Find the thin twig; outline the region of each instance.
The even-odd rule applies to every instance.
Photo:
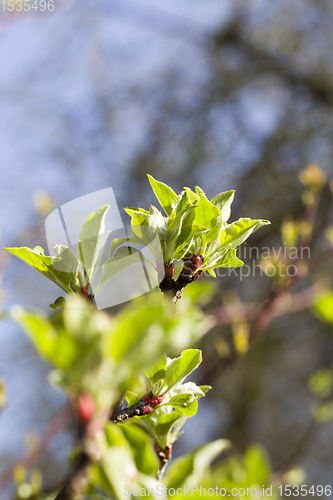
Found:
[[[161,481],[163,477],[167,467],[171,459],[172,455],[172,445],[170,442],[165,449],[166,450],[162,450],[159,446],[159,445],[155,444],[155,450],[158,456],[160,463],[160,467],[157,476],[157,480]]]

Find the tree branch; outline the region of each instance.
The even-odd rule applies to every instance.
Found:
[[[136,416],[142,416],[151,413],[156,407],[160,405],[163,400],[163,396],[158,396],[154,397],[154,396],[147,395],[141,399],[135,404],[130,407],[120,410],[114,417],[113,414],[110,418],[113,422],[118,423],[123,422],[123,421]]]

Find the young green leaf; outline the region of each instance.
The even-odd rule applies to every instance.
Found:
[[[168,444],[172,442],[172,433],[177,421],[180,425],[180,423],[184,422],[184,417],[182,413],[178,411],[174,411],[171,413],[167,413],[163,414],[159,417],[155,426],[155,432],[158,438],[158,441],[163,451],[166,448]]]
[[[224,225],[223,219],[222,216],[219,216],[214,219],[210,222],[210,227],[206,232],[202,233],[202,246],[204,246],[208,243],[216,239],[221,231],[221,230]]]
[[[170,215],[170,221],[178,214],[184,210],[188,208],[193,206],[193,203],[192,203],[188,194],[186,191],[182,191],[180,195],[177,198],[175,203],[174,208]]]
[[[190,417],[194,416],[196,414],[198,407],[198,403],[194,395],[185,393],[184,394],[174,395],[165,405],[170,405],[177,410],[184,414],[185,416]]]
[[[206,196],[206,194],[199,186],[195,186],[195,190],[198,195],[202,194],[202,195]]]
[[[214,225],[213,220],[221,216],[220,211],[217,207],[210,202],[204,195],[200,194],[200,198],[197,204],[196,213],[195,223],[199,225],[211,229]]]
[[[219,238],[220,243],[221,247],[230,248],[234,248],[238,246],[242,243],[254,232],[261,227],[265,225],[270,224],[270,222],[265,220],[258,220],[247,218],[242,218],[235,222],[234,222],[221,231]]]
[[[88,282],[90,283],[93,275],[99,265],[104,244],[109,233],[105,233],[105,219],[106,213],[109,208],[109,205],[104,205],[97,211],[89,215],[84,222],[79,238],[78,255],[87,270],[88,278]]]
[[[145,374],[148,379],[150,380],[152,385],[165,378],[166,373],[167,357],[166,355],[162,355],[164,356],[153,365],[153,366],[146,370]]]
[[[206,264],[208,269],[213,269],[223,267],[240,267],[245,263],[236,256],[237,249],[230,248],[220,257],[218,252],[214,256],[213,254]],[[205,265],[203,269],[206,269]]]
[[[195,215],[193,209],[196,208],[192,206],[187,208],[186,208],[177,214],[170,222],[167,226],[166,239],[166,245],[175,244],[178,237],[181,232],[183,223],[189,225],[194,219]]]
[[[144,209],[137,207],[128,207],[123,209],[131,218],[134,212],[139,212],[146,215],[150,215],[150,212]]]
[[[201,385],[199,386],[198,386],[203,393],[205,394],[212,389],[212,386],[208,385]]]
[[[43,359],[49,361],[53,359],[53,355],[58,337],[56,330],[54,329],[45,315],[37,312],[29,312],[18,306],[15,306],[11,312],[12,317],[21,325],[29,337],[32,343]]]
[[[200,398],[205,396],[205,394],[201,388],[194,383],[192,382],[189,382],[179,385],[172,390],[172,394],[180,395],[185,393],[191,395],[196,398]],[[209,387],[211,386],[206,386]]]
[[[164,210],[169,217],[174,207],[173,206],[176,200],[177,196],[175,192],[170,187],[163,183],[154,179],[151,175],[147,174],[148,178],[155,195]]]
[[[63,307],[65,303],[66,302],[64,297],[61,296],[57,298],[53,304],[50,304],[50,307],[53,309],[55,309],[59,307]]]
[[[202,355],[200,350],[196,349],[188,349],[183,351],[180,357],[171,360],[167,367],[167,373],[165,378],[165,382],[169,390],[177,384],[181,382],[201,363],[202,359]]]
[[[167,268],[175,258],[175,254],[178,249],[178,240],[179,242],[179,246],[189,245],[191,241],[189,237],[188,227],[192,224],[195,216],[193,206],[183,210],[176,215],[174,219],[171,220],[170,224],[168,224],[166,234],[165,248],[164,263]],[[185,227],[184,232],[182,232],[183,228],[183,223]]]
[[[131,247],[120,247],[116,253],[115,257],[111,257],[103,264],[101,277],[98,286],[94,291],[95,293],[107,283],[111,279],[125,269],[133,265],[144,262],[142,261],[148,262],[142,253],[136,249]]]
[[[131,448],[137,469],[142,473],[151,476],[156,476],[159,464],[155,450],[154,451],[152,440],[144,430],[137,425],[131,425],[119,424],[118,426],[121,430],[126,438]]]
[[[208,268],[207,269],[208,273],[213,277],[216,278],[216,275],[214,271],[212,270],[214,269]]]
[[[235,192],[234,190],[230,190],[232,191],[223,192],[217,195],[213,198],[212,197],[211,203],[217,206],[219,209],[221,213],[224,222],[227,222],[229,220],[231,212],[231,205],[233,201]]]
[[[197,202],[200,198],[200,196],[194,192],[189,188],[188,187],[184,187],[184,189],[188,194],[191,202],[193,203]]]
[[[203,479],[210,465],[219,454],[230,447],[230,442],[226,440],[221,439],[210,443],[203,445],[187,454],[182,456],[174,461],[168,468],[164,479],[164,483],[169,488],[177,488],[183,486],[187,486],[200,483]]]
[[[25,247],[19,248],[5,248],[5,250],[11,253],[27,263],[36,270],[56,284],[64,291],[71,294],[72,290],[69,285],[72,278],[73,269],[71,269],[67,272],[58,271],[54,266],[60,262],[60,258],[56,257],[44,256],[44,250],[40,247],[36,247],[32,249]]]

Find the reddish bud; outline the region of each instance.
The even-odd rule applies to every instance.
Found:
[[[80,395],[78,399],[78,416],[80,421],[85,422],[90,421],[95,414],[96,412],[96,407],[95,402],[93,398],[90,394],[83,394],[85,395]]]
[[[89,284],[88,284],[83,287],[82,285],[80,288],[81,293],[84,298],[87,298],[89,294]]]
[[[153,406],[154,405],[157,406],[161,404],[164,398],[164,396],[162,395],[158,396],[152,401]]]
[[[200,268],[203,263],[203,258],[201,256],[195,255],[197,256],[194,256],[192,261],[193,265],[193,271],[194,273]]]
[[[148,393],[141,398],[141,402],[142,401],[146,403],[151,403],[154,398],[154,396],[152,392],[150,392]]]
[[[172,451],[172,443],[169,443],[165,450],[165,457],[168,461],[169,460],[171,459]]]
[[[150,205],[150,211],[152,214],[161,213],[161,211],[156,208],[157,207],[151,204]]]
[[[148,414],[152,412],[153,410],[153,408],[149,405],[147,405],[143,412],[143,414]]]
[[[165,270],[165,274],[168,276],[173,275],[174,273],[174,263],[173,263]]]
[[[141,398],[141,401],[145,402],[147,405],[145,410],[144,413],[150,413],[154,408],[155,407],[161,404],[165,396],[161,395],[155,397],[152,392],[150,392]],[[153,406],[148,406],[151,404]],[[148,411],[146,411],[147,409],[148,407]]]

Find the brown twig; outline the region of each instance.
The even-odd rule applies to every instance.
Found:
[[[165,271],[165,276],[159,286],[160,289],[164,294],[171,295],[172,299],[172,303],[176,303],[182,296],[182,294],[186,286],[195,281],[201,276],[203,272],[200,268],[202,265],[204,260],[201,255],[186,254],[182,259],[184,263],[183,267],[176,281],[173,278],[174,267],[173,262]]]
[[[160,481],[162,480],[163,476],[172,456],[172,443],[168,443],[170,444],[163,450],[158,446],[160,445],[155,444],[155,450],[158,456],[160,463],[160,467],[157,475],[157,479]]]
[[[160,405],[163,400],[163,396],[158,396],[154,397],[153,395],[148,395],[141,399],[135,404],[130,407],[123,409],[119,410],[116,415],[113,414],[110,419],[111,420],[116,423],[119,423],[136,416],[142,416],[151,413],[156,407]]]

